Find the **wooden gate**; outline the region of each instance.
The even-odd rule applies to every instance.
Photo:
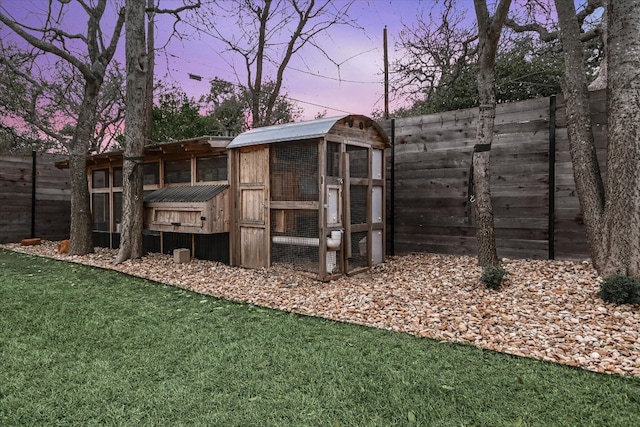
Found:
[[[268,267],[270,263],[269,227],[268,181],[269,177],[268,154],[268,148],[261,148],[257,149],[242,149],[238,154],[238,164],[237,213],[238,217],[236,241],[239,241],[239,265],[250,268],[257,268]]]

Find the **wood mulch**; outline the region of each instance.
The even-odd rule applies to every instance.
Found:
[[[482,348],[564,364],[598,372],[640,376],[640,307],[636,305],[617,305],[606,303],[597,296],[600,279],[589,262],[503,259],[503,265],[509,272],[506,283],[500,291],[489,290],[479,280],[481,271],[473,257],[427,254],[415,254],[393,258],[367,272],[325,283],[310,278],[305,274],[280,266],[259,270],[250,270],[208,261],[195,260],[177,265],[171,256],[155,254],[114,266],[115,250],[97,248],[96,253],[85,256],[59,255],[56,242],[43,241],[40,246],[1,245],[9,249],[114,270],[200,293],[281,310],[401,332],[434,339],[466,343]]]

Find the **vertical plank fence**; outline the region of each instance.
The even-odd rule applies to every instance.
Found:
[[[0,156],[0,243],[17,242],[25,238],[36,237],[52,240],[64,239],[69,237],[70,222],[70,188],[69,171],[57,169],[54,163],[65,158],[62,156],[38,152],[35,156],[35,173],[33,168],[34,158],[30,156]],[[33,186],[33,179],[35,174],[35,191]]]

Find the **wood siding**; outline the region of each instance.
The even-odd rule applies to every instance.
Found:
[[[50,240],[57,240],[69,238],[70,222],[70,188],[69,171],[57,169],[53,163],[63,160],[63,156],[41,153],[36,155],[36,186],[35,209],[35,225],[34,236]],[[32,205],[32,156],[0,156],[0,243],[18,242],[25,238],[31,237]]]
[[[567,134],[564,101],[559,96],[553,108],[549,97],[497,105],[494,141],[491,152],[491,187],[499,257],[532,258],[588,258],[589,254],[573,178]],[[394,209],[387,221],[393,221],[395,252],[399,254],[413,252],[427,252],[476,255],[475,226],[472,207],[469,201],[469,171],[475,139],[477,108],[395,120],[395,168]],[[606,159],[606,104],[604,91],[591,93],[595,137],[602,168]],[[391,135],[391,122],[385,121],[380,124]],[[555,135],[555,162],[549,151]],[[553,233],[551,244],[549,237],[550,229]]]
[[[262,268],[270,265],[269,218],[268,214],[269,188],[269,151],[268,146],[263,146],[256,149],[252,147],[238,150],[237,157],[238,165],[234,169],[238,175],[233,177],[232,192],[234,192],[237,205],[236,215],[237,225],[233,249],[235,253],[232,263],[250,268]]]
[[[200,202],[145,202],[144,206],[145,218],[145,228],[157,231],[181,233],[196,233],[205,234],[229,232],[229,189],[226,189],[208,201]]]

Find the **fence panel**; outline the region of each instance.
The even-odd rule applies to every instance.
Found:
[[[64,160],[63,156],[44,153],[38,153],[35,157],[36,168],[35,173],[35,206],[32,202],[33,195],[32,191],[33,161],[32,156],[0,156],[0,243],[16,242],[29,237],[38,237],[51,240],[58,240],[68,238],[70,226],[70,186],[69,171],[57,169],[55,165],[55,161]],[[34,221],[32,231],[32,217]]]
[[[585,258],[589,256],[578,200],[575,192],[566,129],[565,104],[561,97],[553,102],[549,97],[497,105],[494,140],[491,152],[491,187],[499,257],[534,258]],[[476,129],[477,108],[416,117],[395,119],[395,154],[388,153],[388,186],[394,185],[393,191],[386,192],[395,199],[388,201],[388,229],[394,229],[393,246],[398,254],[421,251],[456,254],[476,254],[476,229],[469,197],[469,174]],[[606,118],[604,91],[592,93],[592,110],[596,142],[603,167],[606,155]],[[395,183],[391,182],[391,158],[395,159]],[[380,123],[391,135],[391,120]]]

